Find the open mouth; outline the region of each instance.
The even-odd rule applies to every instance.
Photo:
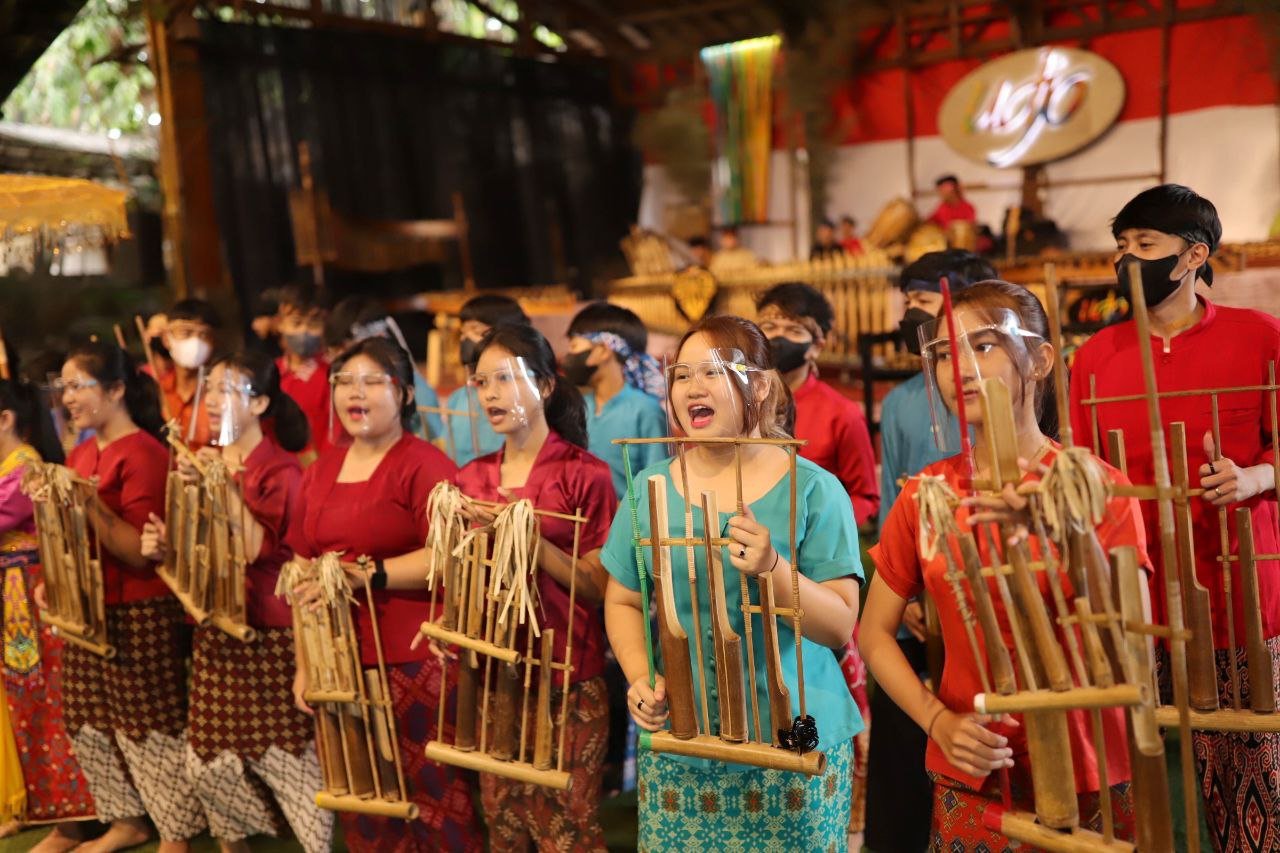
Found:
[[[497,424],[503,421],[507,415],[507,410],[497,407],[487,407],[485,410],[486,416],[491,424]]]
[[[688,406],[689,421],[691,429],[703,429],[710,425],[714,417],[715,411],[711,407],[699,404]]]
[[[367,408],[356,406],[348,406],[346,411],[349,418],[356,421],[361,421],[367,418],[369,411]]]

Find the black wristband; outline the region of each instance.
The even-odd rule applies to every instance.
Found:
[[[386,590],[388,583],[388,577],[383,559],[373,560],[374,570],[370,580],[370,585],[373,590]]]

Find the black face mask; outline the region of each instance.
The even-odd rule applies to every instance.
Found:
[[[579,387],[588,385],[598,366],[586,364],[591,354],[591,349],[581,352],[568,354],[561,361],[562,372],[566,380],[572,384]]]
[[[805,364],[808,350],[812,346],[812,342],[796,342],[780,336],[769,338],[769,342],[775,367],[779,371],[785,373],[796,370]]]
[[[906,311],[899,325],[899,330],[905,345],[910,353],[919,356],[921,352],[921,345],[919,335],[919,331],[925,324],[935,320],[935,316],[926,310],[918,307],[912,307]]]
[[[1149,308],[1157,306],[1169,297],[1181,284],[1181,279],[1170,279],[1170,275],[1176,267],[1183,252],[1153,260],[1140,259],[1129,253],[1124,254],[1115,265],[1117,280],[1121,286],[1122,292],[1128,293],[1127,267],[1132,262],[1137,262],[1140,266],[1140,272],[1143,289],[1144,301]]]
[[[478,359],[478,343],[468,338],[463,338],[460,344],[460,359],[463,365],[467,367],[472,367]]]

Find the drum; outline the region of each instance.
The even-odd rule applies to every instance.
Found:
[[[968,220],[953,220],[948,225],[946,231],[946,241],[949,248],[968,251],[972,252],[976,250],[977,242],[977,232],[975,222]]]
[[[877,216],[871,228],[863,239],[864,245],[880,248],[899,242],[906,238],[920,220],[910,200],[900,197],[887,204]]]
[[[905,264],[910,264],[926,253],[937,251],[945,251],[948,247],[947,238],[941,227],[931,222],[927,222],[917,227],[912,233],[905,248],[903,260]]]

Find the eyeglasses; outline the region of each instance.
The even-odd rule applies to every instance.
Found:
[[[50,381],[50,390],[56,394],[60,395],[67,391],[75,393],[87,388],[99,386],[99,381],[95,379],[74,379],[69,381],[65,381],[61,379],[54,379]]]
[[[330,382],[334,388],[352,389],[358,384],[363,389],[376,389],[391,386],[398,384],[394,377],[386,373],[377,373],[357,374],[353,372],[342,371],[331,375]]]

